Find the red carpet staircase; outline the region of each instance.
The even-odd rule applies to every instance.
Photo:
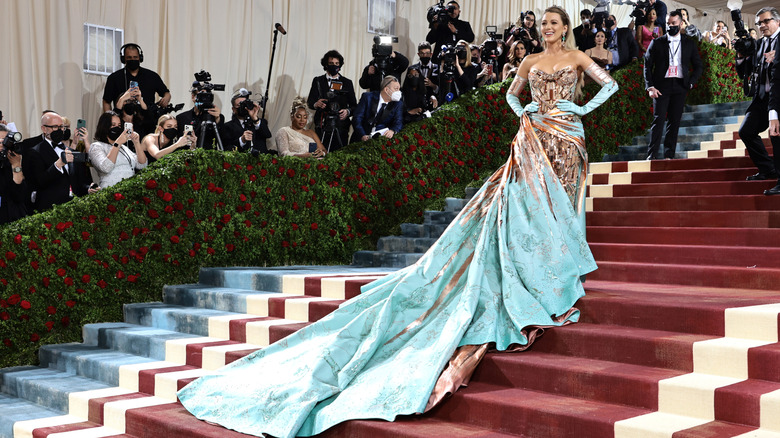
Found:
[[[775,182],[746,182],[745,177],[756,171],[731,132],[703,145],[705,158],[658,161],[599,163],[592,166],[588,205],[588,237],[600,268],[586,282],[587,296],[577,303],[582,313],[580,323],[547,331],[528,352],[488,354],[468,386],[428,414],[401,418],[397,422],[350,421],[323,434],[327,437],[679,437],[780,437],[780,197],[766,197],[760,193]],[[175,390],[198,377],[283,337],[335,309],[340,302],[358,294],[360,286],[385,273],[389,268],[350,267],[202,269],[200,285],[167,286],[163,303],[127,305],[126,323],[87,325],[84,343],[48,346],[41,350],[41,366],[0,370],[0,437],[228,437],[241,435],[194,419],[175,400]],[[442,226],[420,226],[416,240],[436,239]]]

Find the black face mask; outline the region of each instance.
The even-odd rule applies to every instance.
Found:
[[[52,145],[55,146],[62,142],[64,138],[64,133],[62,130],[58,129],[53,131],[50,134],[50,138],[52,142]]]
[[[117,127],[112,127],[109,132],[109,136],[110,140],[116,141],[122,134],[124,129],[120,126],[115,126]]]
[[[178,132],[179,131],[175,128],[167,128],[162,131],[162,133],[168,140],[172,140],[177,136]]]
[[[606,30],[607,29],[611,29],[615,24],[616,23],[612,20],[609,19],[605,21]]]
[[[331,76],[335,76],[340,70],[340,66],[334,65],[327,65],[326,69],[329,75]]]
[[[680,26],[668,26],[667,31],[667,33],[671,36],[676,36],[680,31]]]
[[[426,65],[431,61],[431,57],[420,57],[420,60],[422,65]]]
[[[140,60],[128,60],[126,63],[126,68],[131,71],[135,71],[139,69],[140,65]]]
[[[420,87],[420,86],[422,82],[422,78],[418,76],[408,76],[406,80],[407,84],[408,82],[408,87],[415,89]]]
[[[465,61],[467,57],[467,55],[466,53],[462,51],[458,51],[457,53],[457,57],[459,60],[460,61]]]
[[[68,128],[66,128],[63,132],[63,136],[62,141],[66,141],[70,139],[71,137],[71,130]]]

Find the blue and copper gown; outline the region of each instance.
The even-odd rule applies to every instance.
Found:
[[[394,419],[397,415],[425,412],[466,381],[489,347],[499,351],[526,349],[544,328],[578,321],[579,313],[572,305],[585,294],[579,277],[597,268],[585,238],[584,203],[587,163],[580,118],[562,113],[553,106],[558,98],[572,99],[578,76],[577,68],[568,67],[551,74],[532,69],[529,79],[533,99],[539,103],[539,112],[523,116],[507,162],[492,175],[433,246],[417,263],[364,286],[361,295],[348,301],[326,317],[273,344],[194,381],[177,393],[181,402],[194,416],[243,433],[280,437],[313,436],[343,421],[354,419]],[[613,80],[594,63],[586,72],[601,83]]]

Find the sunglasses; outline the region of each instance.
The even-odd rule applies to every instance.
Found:
[[[756,26],[759,26],[763,24],[763,25],[768,26],[770,22],[774,20],[774,18],[767,18],[763,20],[757,20],[756,22]]]

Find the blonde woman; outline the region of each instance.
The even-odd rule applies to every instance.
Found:
[[[175,117],[169,114],[160,116],[154,133],[146,135],[143,140],[143,144],[145,149],[148,153],[151,162],[158,160],[167,155],[183,147],[188,147],[192,150],[197,143],[197,138],[192,131],[177,139],[177,121]]]
[[[326,148],[321,142],[317,134],[312,130],[307,128],[309,115],[307,108],[307,103],[305,99],[301,97],[296,97],[293,101],[291,108],[290,115],[291,123],[289,127],[283,127],[276,132],[275,139],[279,156],[293,156],[303,158],[322,158],[326,153]]]

